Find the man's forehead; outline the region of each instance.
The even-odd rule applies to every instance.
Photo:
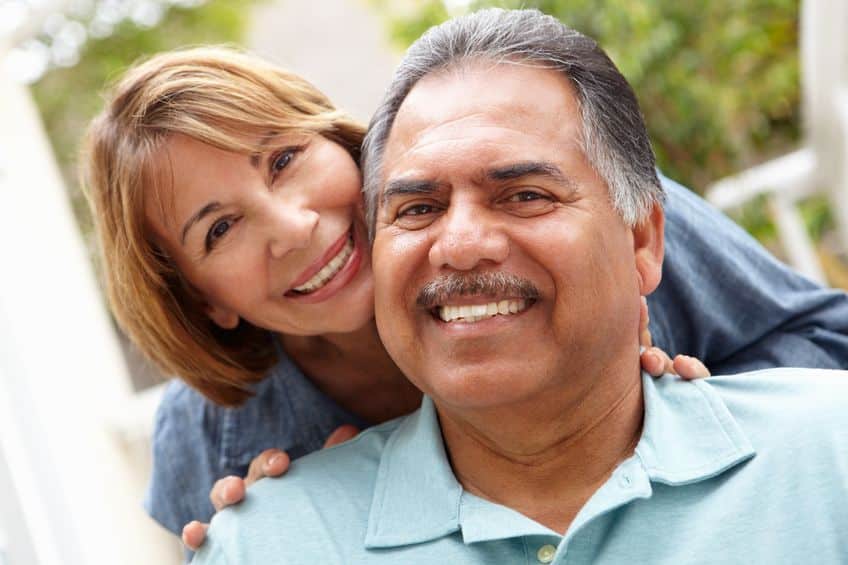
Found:
[[[573,88],[566,77],[554,70],[517,64],[489,64],[477,63],[427,76],[414,87],[399,110],[386,146],[384,174],[388,174],[394,164],[432,143],[461,143],[480,146],[492,141],[524,138],[561,144],[579,141],[580,129],[579,110]]]

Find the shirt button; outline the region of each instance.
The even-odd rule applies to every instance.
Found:
[[[621,487],[626,488],[630,488],[633,483],[631,476],[627,473],[622,473],[619,477],[619,483]]]
[[[540,547],[537,552],[537,558],[539,562],[547,564],[552,562],[556,551],[556,547],[552,545],[548,544]]]

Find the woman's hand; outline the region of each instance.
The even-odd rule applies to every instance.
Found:
[[[228,506],[238,504],[243,500],[246,493],[246,488],[262,478],[282,476],[288,469],[290,464],[290,458],[285,452],[277,449],[269,449],[264,451],[251,461],[247,475],[244,479],[236,476],[229,476],[216,481],[210,493],[210,499],[217,512]],[[193,520],[184,527],[181,536],[183,544],[192,551],[196,551],[205,541],[208,524]],[[336,429],[325,441],[324,448],[331,447],[337,445],[354,437],[359,433],[358,429],[350,425],[345,425]]]
[[[691,380],[710,376],[710,372],[701,361],[693,357],[678,354],[672,361],[663,350],[652,346],[652,338],[648,328],[649,320],[647,301],[642,297],[640,317],[640,344],[643,348],[640,359],[642,368],[655,378],[667,373],[676,374],[684,379]]]

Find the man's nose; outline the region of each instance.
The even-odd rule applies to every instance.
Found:
[[[459,270],[470,270],[484,263],[500,263],[506,260],[509,253],[509,240],[493,210],[489,210],[486,206],[469,203],[452,203],[441,220],[439,228],[429,252],[429,259],[432,265],[438,268],[451,268]]]
[[[308,247],[320,217],[318,213],[310,208],[289,203],[271,202],[267,208],[265,217],[267,238],[270,255],[274,258],[281,258],[290,251]]]

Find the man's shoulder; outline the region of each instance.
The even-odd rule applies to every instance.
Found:
[[[404,419],[400,418],[366,430],[353,439],[340,445],[312,453],[295,461],[283,477],[262,479],[252,486],[241,504],[221,511],[213,518],[209,534],[209,542],[198,556],[199,563],[214,553],[225,553],[232,562],[247,562],[262,555],[274,555],[284,564],[288,555],[327,555],[339,547],[360,547],[363,542],[375,484],[383,452],[393,432]]]
[[[367,429],[352,439],[339,445],[312,453],[294,462],[286,475],[291,481],[292,487],[307,488],[314,484],[326,490],[328,481],[335,481],[340,489],[350,484],[361,484],[363,480],[369,479],[373,482],[383,453],[391,435],[408,416],[404,416]]]
[[[403,418],[400,418],[368,429],[345,443],[315,452],[293,462],[287,473],[281,478],[258,482],[249,494],[257,503],[256,511],[274,513],[274,506],[271,500],[295,498],[308,505],[319,504],[328,497],[343,496],[348,499],[367,498],[368,504],[386,443]]]
[[[716,375],[703,380],[712,387],[729,403],[737,402],[756,406],[760,405],[769,410],[781,409],[807,411],[812,404],[823,408],[832,407],[836,409],[848,406],[848,371],[827,369],[786,367],[759,370],[729,375]]]
[[[745,432],[749,434],[756,449],[768,445],[779,445],[785,448],[819,449],[827,444],[842,450],[848,450],[848,435],[831,433],[836,429],[848,428],[848,371],[802,368],[777,368],[708,378],[698,386],[707,386],[716,391],[730,412]]]

